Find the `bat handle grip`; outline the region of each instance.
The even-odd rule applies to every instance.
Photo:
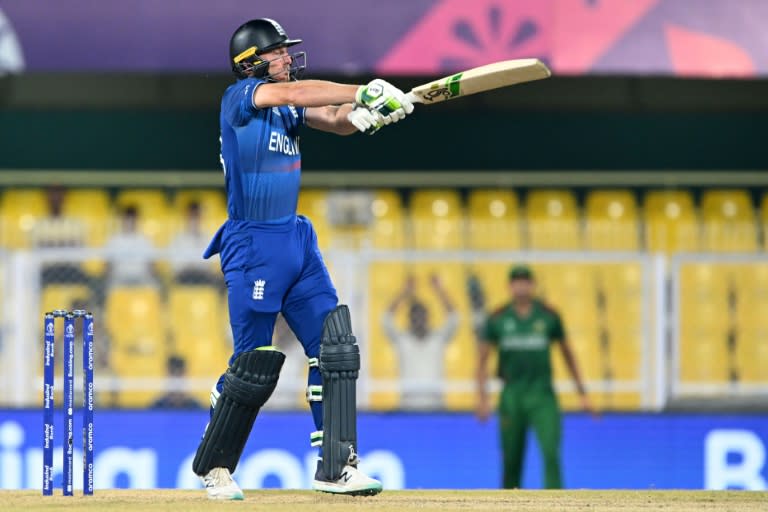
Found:
[[[420,98],[412,92],[409,92],[405,94],[406,98],[412,103],[421,103],[421,98]]]

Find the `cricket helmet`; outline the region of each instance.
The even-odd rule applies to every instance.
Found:
[[[290,39],[280,24],[270,18],[260,18],[245,22],[235,30],[230,40],[230,61],[234,74],[239,78],[246,78],[251,71],[251,76],[259,78],[268,78],[269,61],[262,59],[259,55],[281,47],[289,47],[301,43],[302,39]],[[291,71],[291,78],[295,78],[297,73],[304,69],[305,65],[292,64]],[[291,55],[295,62],[306,60],[304,51]]]

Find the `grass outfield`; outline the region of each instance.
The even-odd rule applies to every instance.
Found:
[[[0,491],[0,509],[29,512],[54,510],[131,511],[172,511],[267,510],[271,512],[308,511],[336,512],[368,510],[386,512],[461,510],[482,511],[551,512],[663,511],[668,512],[754,512],[768,510],[768,492],[726,491],[471,491],[387,491],[375,497],[346,497],[321,494],[310,491],[248,491],[244,502],[216,502],[207,500],[202,491],[160,490],[141,491],[129,490],[100,490],[92,497],[41,496],[38,491]]]

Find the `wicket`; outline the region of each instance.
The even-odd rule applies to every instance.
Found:
[[[82,337],[83,353],[83,495],[93,495],[94,485],[93,418],[94,392],[93,375],[94,360],[93,330],[93,314],[84,310],[67,311],[60,309],[44,314],[44,382],[43,386],[44,398],[43,481],[42,491],[44,495],[53,495],[54,415],[55,318],[64,318],[63,353],[63,401],[65,436],[63,446],[63,496],[73,496],[74,434],[74,380],[75,322],[77,318],[83,318],[83,333]]]

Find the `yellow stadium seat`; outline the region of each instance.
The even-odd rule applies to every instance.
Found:
[[[754,252],[757,248],[757,226],[751,198],[746,190],[722,190],[717,189],[705,191],[702,196],[701,210],[702,214],[702,225],[703,247],[706,251],[727,252]]]
[[[737,372],[740,382],[752,384],[765,384],[768,380],[768,318],[760,325],[747,328],[740,330],[736,338],[735,353]]]
[[[521,231],[519,215],[519,207],[516,194],[512,190],[492,189],[475,189],[469,192],[468,205],[468,243],[470,249],[521,249]]]
[[[78,309],[88,309],[91,302],[91,296],[88,287],[84,285],[66,284],[52,284],[45,287],[42,292],[41,303],[41,313],[61,309],[71,310]]]
[[[382,249],[398,249],[403,247],[405,238],[405,215],[400,194],[396,190],[378,189],[375,193],[371,206],[373,217],[370,229],[370,236],[374,247]]]
[[[411,265],[407,268],[416,278],[416,296],[427,306],[431,327],[441,325],[445,320],[445,311],[431,284],[431,276],[435,274],[439,278],[446,293],[453,304],[459,317],[459,326],[454,337],[445,348],[444,360],[446,382],[455,384],[470,383],[475,375],[477,347],[471,324],[467,321],[471,316],[468,299],[465,270],[463,264],[452,262],[424,262]],[[449,391],[444,394],[445,406],[451,410],[467,410],[472,408],[475,399],[474,389],[467,391]]]
[[[690,193],[686,191],[661,190],[648,192],[645,197],[643,206],[644,212],[643,217],[646,224],[646,249],[656,252],[688,252],[700,250],[700,242],[699,221],[693,205],[693,200]]]
[[[606,324],[619,323],[632,328],[639,326],[643,322],[642,313],[642,299],[643,295],[642,282],[642,269],[640,264],[634,263],[616,263],[614,264],[602,264],[596,267],[596,273],[598,286],[603,299],[603,311]]]
[[[207,378],[213,382],[221,374],[232,352],[232,348],[219,321],[222,309],[222,300],[218,290],[208,286],[185,285],[172,287],[168,297],[169,331],[173,353],[182,357],[187,362],[187,373],[189,377],[202,379]],[[208,400],[208,389],[194,394],[203,402]]]
[[[536,279],[542,283],[541,288],[542,297],[564,315],[570,318],[569,325],[584,325],[589,328],[597,327],[598,318],[597,297],[597,288],[593,264],[554,264],[546,263],[538,265],[534,271]]]
[[[768,263],[745,263],[734,267],[734,284],[736,304],[736,339],[735,350],[737,371],[740,382],[751,383],[768,382]]]
[[[581,373],[582,378],[585,382],[602,380],[605,376],[605,361],[600,347],[601,339],[596,324],[577,326],[569,323],[569,317],[564,313],[562,317],[568,342]],[[555,344],[551,350],[551,360],[554,380],[559,385],[566,385],[570,386],[573,382],[573,378],[568,370],[559,344]],[[570,409],[577,407],[578,402],[575,388],[571,388],[574,390],[561,392],[559,397],[562,401],[565,408]],[[594,399],[599,399],[595,393],[590,393]]]
[[[86,224],[86,244],[91,247],[98,247],[103,245],[107,237],[109,220],[112,214],[110,197],[106,189],[70,189],[65,193],[63,203],[63,215],[79,219]]]
[[[30,244],[29,236],[37,220],[48,215],[49,211],[45,189],[5,189],[0,200],[0,246],[11,248],[28,248]]]
[[[409,210],[412,236],[412,247],[419,249],[460,249],[463,245],[463,224],[464,216],[460,196],[456,190],[422,189],[414,191],[411,197]]]
[[[64,196],[62,209],[65,216],[77,219],[85,225],[85,244],[89,247],[103,247],[111,228],[110,221],[113,217],[110,194],[105,190],[95,188],[89,189],[76,189],[67,190]],[[83,263],[83,269],[90,275],[102,275],[106,267],[105,260],[94,259]]]
[[[173,216],[169,210],[167,197],[164,191],[159,189],[124,189],[117,192],[114,203],[118,210],[131,206],[136,208],[138,213],[139,227],[142,233],[151,239],[155,245],[162,247],[167,245],[173,224]],[[116,229],[120,226],[115,225],[112,229]]]
[[[702,263],[686,262],[681,266],[680,271],[681,287],[688,291],[695,290],[696,293],[708,293],[726,294],[729,286],[729,277],[732,270],[730,264],[718,263]]]
[[[586,248],[593,250],[617,250],[636,251],[639,246],[639,226],[636,200],[634,194],[628,190],[596,190],[589,193],[586,200],[586,210],[585,214],[586,222]]]
[[[317,234],[319,247],[324,250],[332,245],[334,233],[328,217],[328,212],[327,191],[323,189],[302,189],[299,194],[297,209],[297,213],[305,216],[309,218]]]
[[[733,266],[734,278],[734,288],[736,303],[736,324],[738,329],[748,329],[768,325],[768,263],[746,263]]]
[[[162,320],[162,305],[160,295],[157,289],[150,287],[120,287],[112,289],[107,298],[105,316],[105,325],[110,345],[110,366],[117,378],[123,379],[127,389],[119,393],[119,405],[129,407],[141,407],[149,405],[161,390],[156,380],[165,377],[166,363],[168,351]],[[152,379],[148,383],[143,379]]]
[[[507,262],[489,261],[488,262],[476,263],[471,266],[470,272],[476,276],[479,281],[485,302],[485,311],[491,313],[510,300],[510,292],[508,280],[508,274],[511,264]]]
[[[730,362],[730,355],[728,345],[728,334],[726,329],[702,324],[681,325],[680,339],[680,378],[683,383],[724,383],[729,380]]]
[[[175,232],[183,228],[184,219],[187,209],[192,202],[197,202],[200,206],[201,229],[206,232],[212,234],[227,220],[227,209],[225,191],[217,189],[180,189],[174,194],[172,202],[173,214],[176,220]]]
[[[582,237],[580,225],[580,218],[574,194],[568,190],[546,189],[540,189],[529,192],[526,202],[526,212],[528,244],[531,249],[568,250],[582,249]]]
[[[399,403],[399,391],[398,387],[399,367],[396,350],[386,335],[382,326],[382,315],[394,298],[401,290],[405,282],[406,274],[405,265],[398,261],[381,261],[370,263],[368,277],[368,295],[370,302],[368,310],[369,318],[369,337],[366,341],[369,377],[374,383],[374,389],[368,393],[368,407],[374,410],[388,410],[395,409]],[[398,322],[403,325],[403,314],[398,317]]]
[[[641,372],[644,345],[641,325],[628,325],[619,318],[606,324],[608,366],[613,380],[622,381],[634,381],[639,383],[643,377]]]

